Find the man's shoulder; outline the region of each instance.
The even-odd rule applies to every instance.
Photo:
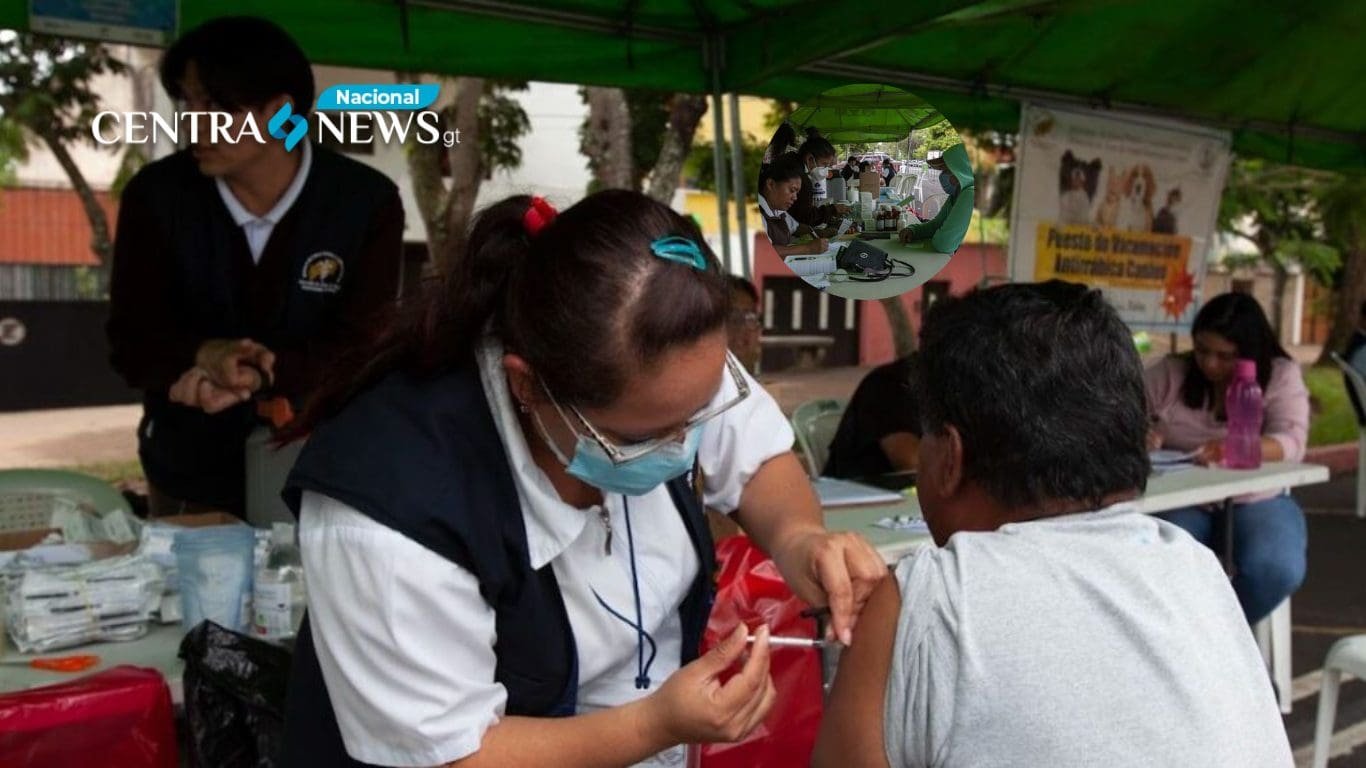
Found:
[[[364,163],[331,150],[315,146],[312,150],[314,172],[327,179],[328,186],[352,192],[365,192],[377,197],[397,196],[398,192],[396,183],[380,171]]]
[[[199,171],[190,150],[181,150],[166,157],[147,163],[128,181],[123,193],[124,198],[150,195],[162,190],[179,195],[184,194],[185,184],[202,184],[209,179]]]

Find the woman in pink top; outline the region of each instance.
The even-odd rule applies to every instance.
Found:
[[[1300,369],[1281,346],[1258,302],[1244,293],[1226,293],[1212,299],[1199,311],[1192,328],[1194,352],[1166,357],[1145,371],[1149,407],[1154,419],[1152,444],[1183,451],[1199,450],[1198,462],[1217,465],[1222,459],[1222,441],[1227,429],[1223,397],[1239,358],[1255,360],[1264,403],[1262,454],[1264,461],[1301,461],[1304,455],[1309,421],[1309,398]],[[1235,499],[1233,528],[1234,588],[1249,622],[1258,622],[1301,585],[1306,567],[1306,528],[1302,510],[1286,491]],[[1222,550],[1224,529],[1215,506],[1182,508],[1160,515],[1217,551]]]

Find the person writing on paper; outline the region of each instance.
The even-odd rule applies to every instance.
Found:
[[[1197,315],[1192,326],[1193,352],[1163,357],[1145,373],[1147,393],[1161,447],[1196,452],[1196,462],[1217,466],[1222,460],[1223,439],[1227,431],[1224,396],[1239,359],[1256,360],[1257,380],[1263,392],[1264,413],[1261,450],[1264,461],[1303,461],[1310,414],[1309,397],[1299,365],[1282,348],[1264,312],[1252,296],[1240,293],[1227,293],[1212,298]],[[1301,585],[1306,569],[1307,530],[1303,512],[1286,490],[1237,498],[1233,508],[1233,555],[1236,572],[1232,583],[1250,623],[1258,622]],[[1218,508],[1194,507],[1163,513],[1161,517],[1187,530],[1195,539],[1213,547],[1221,545],[1224,528]]]
[[[917,401],[910,387],[911,366],[915,357],[914,353],[873,369],[858,385],[843,414],[831,443],[829,455],[822,475],[839,478],[856,478],[915,470],[918,462],[921,429]]]
[[[940,183],[947,196],[934,219],[901,229],[899,237],[902,243],[910,243],[928,240],[932,249],[939,253],[954,253],[961,244],[970,224],[975,195],[975,180],[964,144],[957,144],[945,151],[941,157],[928,161],[928,167],[939,172]]]
[[[1125,325],[1099,292],[1077,284],[1055,282],[1000,286],[937,302],[924,322],[912,388],[920,396],[923,425],[917,491],[934,542],[903,559],[865,608],[854,644],[841,657],[811,765],[821,768],[1020,765],[1059,768],[1113,766],[1282,768],[1294,764],[1266,670],[1217,557],[1173,525],[1140,512],[1132,503],[1148,482],[1142,366]]]
[[[831,230],[823,229],[818,232],[809,225],[798,222],[787,210],[795,204],[802,186],[802,179],[805,172],[802,162],[797,155],[788,153],[761,167],[759,184],[760,188],[759,205],[770,241],[780,257],[796,255],[815,255],[823,253],[828,249]],[[802,243],[793,242],[797,237],[812,236],[812,240]]]
[[[831,608],[835,635],[850,642],[861,604],[887,570],[864,538],[825,531],[817,500],[791,448],[793,433],[773,399],[726,352],[730,291],[723,271],[693,223],[643,194],[614,190],[595,193],[559,214],[541,198],[510,197],[477,216],[458,266],[385,337],[356,355],[304,414],[300,428],[313,430],[287,484],[286,498],[299,515],[301,554],[310,579],[307,616],[298,636],[287,707],[285,765],[604,766],[681,764],[684,744],[741,739],[762,721],[773,701],[765,631],[747,650],[742,628],[703,658],[697,654],[711,604],[713,549],[703,516],[703,504],[732,514],[804,601]]]
[[[814,194],[815,185],[819,184],[823,186],[829,174],[829,168],[838,160],[834,146],[814,128],[808,128],[806,137],[795,153],[804,171],[796,201],[788,207],[787,212],[800,223],[815,228],[830,225],[849,210],[848,206],[838,201],[821,203]],[[779,146],[788,146],[796,142],[795,128],[789,123],[783,123],[776,131],[772,144]],[[774,155],[775,160],[784,155]]]

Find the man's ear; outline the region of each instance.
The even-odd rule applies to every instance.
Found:
[[[502,357],[503,368],[507,376],[510,391],[516,403],[529,407],[536,405],[545,399],[545,393],[529,363],[519,355],[512,353],[507,353]]]
[[[965,484],[964,461],[964,454],[962,438],[956,427],[951,424],[945,424],[942,439],[944,450],[940,462],[939,479],[941,496],[950,497],[960,492]]]

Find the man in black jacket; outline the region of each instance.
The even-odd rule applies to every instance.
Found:
[[[152,515],[213,509],[243,514],[245,486],[244,442],[258,422],[255,401],[271,397],[298,407],[326,363],[384,321],[398,297],[404,216],[396,186],[382,174],[358,162],[310,145],[306,138],[295,145],[271,138],[267,124],[285,105],[305,120],[314,102],[314,85],[310,63],[288,34],[264,18],[217,18],[187,33],[164,54],[160,79],[181,112],[227,112],[235,137],[246,120],[254,121],[263,142],[244,133],[237,142],[215,141],[204,119],[191,147],[144,167],[128,184],[121,198],[111,285],[111,314],[107,329],[113,366],[131,385],[144,391],[144,415],[139,428],[139,454],[148,480]]]

